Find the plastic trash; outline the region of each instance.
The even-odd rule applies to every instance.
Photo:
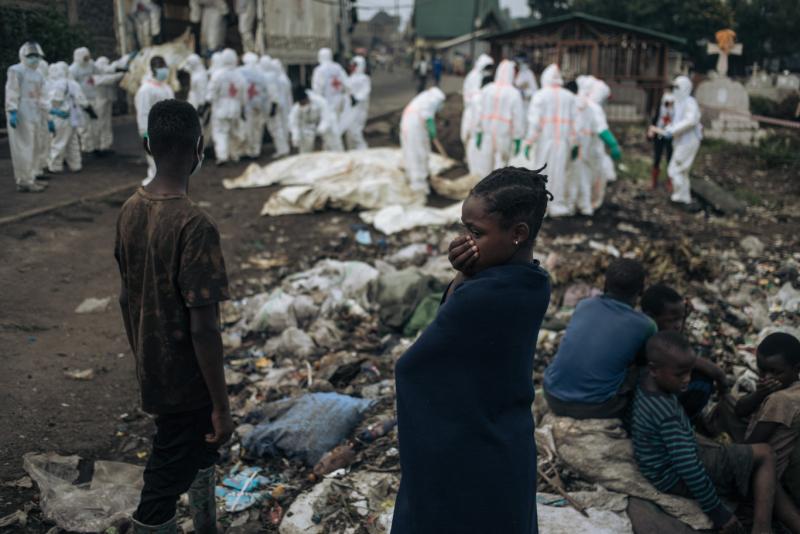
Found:
[[[284,455],[290,458],[298,458],[310,466],[317,464],[324,454],[337,445],[351,433],[361,420],[365,411],[374,403],[370,400],[360,399],[335,393],[311,393],[292,400],[282,406],[290,405],[288,409],[273,419],[260,424],[242,440],[243,445],[250,454],[261,457]]]
[[[308,358],[317,352],[317,348],[312,338],[305,332],[295,327],[289,327],[283,331],[279,337],[270,339],[265,346],[265,351],[269,354],[277,354],[278,356],[287,357]]]
[[[347,443],[336,447],[332,450],[326,453],[314,467],[312,472],[317,476],[323,476],[330,473],[349,466],[356,460],[356,454],[352,444]]]
[[[414,337],[432,323],[438,312],[443,293],[438,292],[425,296],[417,306],[410,318],[403,329],[403,335],[406,337]]]
[[[357,243],[361,245],[368,246],[373,244],[372,237],[369,231],[363,229],[357,231],[355,235],[355,239]]]
[[[371,285],[370,292],[372,299],[379,307],[379,316],[382,323],[390,328],[401,329],[411,317],[422,300],[427,296],[442,290],[441,284],[435,279],[422,273],[419,269],[409,268],[401,271],[381,275],[376,282]]]
[[[397,419],[388,419],[386,420],[377,422],[371,425],[358,434],[358,439],[366,443],[370,443],[387,434],[397,425]]]
[[[111,298],[107,297],[105,298],[87,298],[75,309],[75,313],[82,314],[100,313],[107,310],[109,306]]]
[[[79,463],[82,459],[77,456],[63,456],[53,453],[28,453],[23,456],[23,467],[39,487],[41,497],[40,502],[45,518],[56,523],[63,530],[78,532],[97,532],[106,530],[129,516],[137,507],[143,482],[142,478],[143,468],[120,462],[96,461],[94,465],[94,475],[90,482],[76,483],[79,478]]]

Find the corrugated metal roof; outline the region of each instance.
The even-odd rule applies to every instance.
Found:
[[[513,30],[498,32],[482,38],[486,40],[493,40],[499,38],[511,37],[539,28],[562,23],[575,19],[583,20],[605,25],[632,32],[646,35],[676,44],[680,45],[684,45],[688,42],[684,38],[638,26],[580,12],[573,13],[538,21]]]

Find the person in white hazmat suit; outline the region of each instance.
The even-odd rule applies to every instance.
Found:
[[[418,94],[404,109],[401,120],[401,147],[405,172],[412,190],[428,193],[429,189],[428,179],[429,173],[429,159],[432,140],[436,138],[436,133],[435,115],[441,108],[445,100],[445,94],[437,87],[432,87]]]
[[[525,134],[524,111],[521,92],[514,86],[516,67],[514,61],[502,60],[496,71],[494,81],[481,89],[478,105],[479,117],[475,143],[479,151],[477,161],[477,175],[481,177],[487,176],[493,170],[507,166],[510,158],[520,153],[522,138]]]
[[[133,0],[131,7],[130,16],[138,45],[138,49],[149,47],[156,43],[156,37],[160,35],[161,31],[161,7],[152,0]]]
[[[93,105],[97,118],[97,149],[101,155],[109,153],[113,144],[112,110],[114,101],[116,100],[118,85],[125,73],[125,66],[127,62],[127,57],[121,58],[113,63],[109,62],[108,58],[101,56],[95,62],[98,73],[93,76],[96,89],[96,95]]]
[[[187,72],[190,76],[190,86],[187,97],[187,101],[194,107],[199,110],[202,105],[206,103],[206,97],[208,82],[208,73],[202,60],[197,54],[190,54],[180,67],[180,70]]]
[[[282,157],[290,153],[288,128],[282,118],[291,110],[291,94],[287,100],[283,92],[279,62],[266,55],[260,58],[258,64],[266,80],[268,93],[270,98],[270,109],[265,118],[267,129],[272,139],[275,150],[273,157]]]
[[[49,113],[54,124],[55,131],[48,156],[48,170],[55,173],[64,171],[64,160],[72,172],[76,172],[82,169],[82,160],[77,130],[81,122],[86,119],[81,109],[89,104],[78,83],[68,77],[68,65],[64,62],[57,62],[50,66],[47,97],[50,107]]]
[[[289,114],[293,104],[292,85],[290,80],[284,69],[282,62],[276,58],[272,58],[272,64],[274,69],[277,74],[278,93],[280,128],[277,134],[271,134],[275,143],[276,149],[276,156],[281,156],[289,153]]]
[[[314,152],[316,135],[323,136],[328,129],[331,118],[331,114],[324,99],[301,86],[296,86],[293,92],[294,103],[291,109],[289,117],[289,127],[292,145],[296,147],[300,154]]]
[[[608,97],[610,93],[608,85],[592,76],[579,76],[577,80],[578,92],[576,103],[576,127],[579,150],[576,160],[570,165],[568,175],[568,197],[567,206],[572,214],[576,210],[583,215],[592,216],[597,206],[592,202],[598,198],[602,203],[602,195],[596,189],[605,189],[605,178],[602,174],[603,161],[605,154],[604,143],[609,146],[612,156],[616,161],[622,157],[618,143],[608,128],[606,117],[601,105]]]
[[[53,122],[51,115],[43,114],[41,123],[36,130],[36,152],[37,156],[35,166],[37,178],[45,179],[48,168],[48,160],[53,134],[49,123]],[[43,94],[46,97],[48,93],[49,71],[49,64],[43,58],[39,63],[37,67],[38,72],[42,75],[45,80],[45,84]]]
[[[350,105],[345,114],[343,120],[345,128],[345,139],[348,150],[360,150],[369,148],[364,138],[363,131],[367,121],[369,108],[369,102],[371,90],[371,79],[366,73],[366,61],[362,56],[358,55],[351,60],[351,73],[346,82],[347,88],[350,95]]]
[[[552,63],[541,74],[541,89],[533,96],[527,115],[528,130],[526,138],[525,156],[532,161],[534,167],[538,168],[546,164],[546,173],[548,177],[548,187],[554,198],[548,205],[548,214],[552,216],[562,216],[570,214],[570,210],[567,204],[567,168],[569,161],[577,156],[575,121],[575,95],[563,88],[563,81],[559,67]]]
[[[342,131],[339,122],[344,111],[347,94],[346,81],[348,76],[341,65],[333,61],[332,51],[328,48],[321,48],[318,53],[318,64],[314,69],[312,75],[312,91],[326,100],[328,108],[334,119],[331,125],[332,133],[328,137],[331,143],[323,149],[333,151],[340,151],[344,149],[341,140]]]
[[[238,19],[238,28],[241,38],[243,48],[245,52],[256,52],[255,41],[255,27],[257,11],[257,4],[256,0],[236,0],[235,6]]]
[[[480,107],[481,91],[472,94],[472,102],[464,108],[466,112],[462,114],[460,129],[460,136],[465,148],[465,160],[470,174],[477,176],[479,172],[481,161],[480,149],[475,142],[475,138],[479,128],[480,118]],[[492,74],[487,74],[483,79],[481,83],[482,88],[494,81]]]
[[[687,204],[691,203],[690,170],[695,157],[699,149],[702,138],[701,113],[696,100],[691,96],[692,84],[687,76],[678,76],[673,83],[673,93],[675,101],[673,122],[665,128],[665,138],[672,139],[673,151],[667,170],[673,189],[671,200],[677,203]]]
[[[528,110],[533,96],[538,89],[538,84],[535,76],[528,64],[526,57],[520,55],[515,59],[518,69],[514,84],[520,91],[522,96],[524,110]],[[525,117],[525,127],[527,131],[527,117]]]
[[[244,139],[243,154],[253,158],[258,158],[261,154],[264,128],[266,119],[269,115],[276,115],[278,105],[273,103],[275,91],[274,83],[271,91],[269,86],[267,77],[259,66],[259,59],[257,55],[251,52],[247,52],[242,56],[243,65],[238,69],[246,81],[244,117],[242,125],[244,132]]]
[[[46,119],[49,107],[44,94],[45,79],[37,69],[39,63],[45,55],[38,43],[29,40],[18,49],[20,62],[8,68],[5,89],[5,106],[9,144],[15,181],[19,192],[42,192],[47,184],[36,180],[37,167],[39,157],[36,140],[37,130],[45,124],[54,130],[54,124]]]
[[[82,152],[93,152],[98,149],[99,141],[99,132],[96,113],[91,105],[97,96],[96,86],[94,76],[99,73],[91,56],[89,49],[85,47],[81,47],[74,50],[73,55],[73,62],[69,67],[69,76],[79,84],[90,105],[85,109],[87,117],[78,129]]]
[[[153,106],[160,101],[174,98],[174,92],[167,81],[169,70],[164,59],[160,56],[153,56],[150,61],[151,72],[144,77],[134,99],[136,111],[137,125],[139,134],[143,139],[147,137],[148,114]],[[147,178],[142,182],[145,186],[155,177],[156,171],[155,161],[150,154],[146,152],[146,157],[148,165]]]
[[[190,16],[191,23],[200,23],[200,48],[203,53],[216,51],[224,45],[226,29],[225,17],[229,12],[228,3],[224,0],[189,0]]]
[[[462,90],[463,108],[461,122],[461,139],[467,153],[469,153],[471,143],[474,148],[474,137],[471,135],[475,133],[473,126],[477,125],[476,121],[478,118],[477,114],[472,112],[472,106],[478,102],[483,80],[490,72],[494,64],[494,60],[489,56],[485,54],[481,54],[476,61],[474,66],[466,75],[463,83]]]
[[[240,156],[239,147],[245,136],[241,128],[243,110],[246,103],[246,96],[247,82],[237,67],[237,54],[231,49],[225,49],[220,56],[220,64],[219,69],[212,73],[208,87],[206,100],[211,105],[211,126],[216,162],[218,166],[229,161],[238,161]]]

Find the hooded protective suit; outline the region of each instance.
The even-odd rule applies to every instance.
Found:
[[[37,130],[36,141],[37,145],[36,152],[37,156],[35,168],[37,177],[43,175],[47,169],[52,137],[50,130],[50,124],[47,122],[52,118],[45,114],[43,122]],[[37,69],[45,80],[45,85],[43,91],[44,96],[48,95],[49,66],[48,62],[43,59],[38,64]]]
[[[48,169],[52,172],[62,172],[65,159],[70,170],[74,172],[81,170],[82,166],[80,147],[77,130],[84,118],[82,108],[89,104],[78,83],[68,77],[68,65],[63,62],[57,62],[49,67],[49,76],[47,100],[50,104],[50,114],[55,127],[55,133],[51,145],[48,158]]]
[[[667,172],[672,184],[673,190],[671,201],[686,204],[691,203],[691,191],[689,174],[693,162],[699,148],[702,137],[701,114],[699,107],[695,99],[691,96],[692,84],[688,77],[680,76],[673,81],[674,87],[673,93],[675,100],[673,122],[665,128],[667,133],[673,139],[673,154],[668,166]]]
[[[244,133],[244,141],[243,152],[250,157],[256,158],[261,155],[264,128],[266,117],[270,114],[275,93],[275,83],[271,88],[267,77],[259,65],[259,57],[250,51],[243,55],[243,64],[238,70],[246,81],[244,119],[242,126]]]
[[[116,99],[118,85],[125,73],[116,71],[118,65],[125,62],[126,57],[111,65],[106,57],[101,56],[96,60],[95,65],[98,73],[94,75],[94,79],[96,90],[96,96],[92,105],[97,115],[97,149],[104,151],[109,150],[113,143],[112,112],[113,104]]]
[[[191,23],[200,23],[200,45],[203,52],[219,50],[224,44],[226,27],[224,16],[229,13],[228,3],[224,0],[189,0],[190,16]]]
[[[9,143],[15,180],[19,189],[40,191],[43,186],[35,180],[41,155],[36,151],[43,148],[36,142],[37,133],[44,127],[46,132],[48,104],[44,94],[45,79],[37,69],[38,63],[28,62],[25,58],[30,54],[38,54],[40,58],[44,56],[41,48],[35,41],[23,44],[19,51],[20,62],[8,68],[5,89],[5,108],[7,116]]]
[[[90,103],[93,103],[97,95],[96,84],[94,76],[99,73],[91,56],[89,49],[85,47],[81,47],[74,50],[73,55],[73,62],[69,67],[69,76],[79,84],[85,96]],[[87,114],[85,119],[79,129],[79,134],[82,152],[91,152],[98,149],[99,141],[99,131],[97,120],[91,119]]]
[[[334,122],[330,125],[331,132],[330,136],[331,145],[325,150],[342,150],[341,136],[342,130],[339,125],[339,121],[344,110],[347,96],[347,90],[346,85],[347,75],[342,66],[334,62],[332,52],[329,48],[321,48],[318,53],[318,65],[314,68],[312,76],[312,91],[326,100],[329,110],[333,114]],[[334,136],[339,137],[338,142]]]
[[[161,33],[161,8],[152,0],[135,0],[131,6],[130,19],[133,23],[139,49],[145,48],[153,45],[153,38]]]
[[[461,141],[467,149],[471,140],[475,142],[471,135],[475,133],[475,128],[477,125],[477,114],[472,112],[472,106],[478,102],[483,80],[485,73],[494,63],[493,59],[489,56],[485,54],[481,54],[476,61],[474,66],[467,74],[463,83],[462,90],[463,108],[461,122]]]
[[[306,91],[309,100],[303,105],[298,101],[293,104],[289,116],[289,128],[293,145],[298,148],[299,154],[313,152],[315,139],[318,134],[323,135],[330,127],[331,114],[324,99],[310,91]]]
[[[343,120],[345,128],[345,138],[348,150],[359,150],[369,148],[362,133],[368,117],[369,101],[371,90],[371,79],[366,73],[366,60],[361,56],[355,56],[352,61],[354,70],[347,80],[347,88],[351,97],[348,108],[344,115]]]
[[[237,61],[236,53],[231,49],[225,49],[220,56],[220,68],[212,74],[209,85],[206,99],[211,105],[211,125],[216,159],[218,164],[231,160],[238,161],[240,155],[237,147],[245,137],[241,127],[241,116],[246,103],[247,82],[241,73],[236,67]]]
[[[257,7],[256,0],[236,0],[235,8],[238,18],[238,29],[241,37],[243,49],[247,52],[255,52],[255,37],[254,33],[257,11]]]
[[[197,109],[205,103],[208,83],[208,73],[200,57],[196,54],[192,54],[186,58],[180,69],[190,74],[190,88],[187,97],[188,102]]]
[[[478,176],[483,177],[487,175],[493,170],[507,166],[513,150],[514,155],[519,152],[522,137],[525,135],[524,110],[520,91],[514,86],[515,72],[515,63],[509,60],[502,60],[495,74],[495,81],[481,88],[479,104],[479,122],[477,130],[476,141],[479,149],[476,172]]]
[[[174,93],[168,82],[156,80],[150,73],[143,79],[134,99],[136,111],[137,124],[138,132],[141,137],[146,137],[148,121],[148,115],[153,105],[160,101],[174,98]],[[146,155],[148,166],[147,176],[142,185],[146,185],[155,177],[156,171],[156,167],[154,159],[148,154]]]
[[[566,204],[567,199],[566,178],[568,162],[572,148],[576,143],[575,118],[575,96],[563,87],[563,80],[558,66],[552,63],[541,74],[541,89],[534,95],[529,108],[527,117],[528,129],[526,150],[536,169],[547,163],[548,189],[552,192],[554,199],[548,204],[548,213],[552,216],[561,216],[569,214],[569,209]]]
[[[602,172],[605,150],[599,135],[609,129],[601,104],[609,97],[610,91],[608,85],[592,76],[579,76],[577,80],[578,94],[576,101],[576,127],[579,150],[577,158],[569,167],[567,191],[568,195],[567,206],[571,214],[577,209],[581,214],[591,216],[599,204],[594,206],[593,197],[602,203],[606,180]]]
[[[282,72],[280,62],[266,55],[260,58],[259,63],[260,68],[266,78],[270,100],[270,108],[266,116],[266,127],[273,141],[275,152],[274,157],[282,157],[290,153],[289,141],[288,115],[291,110],[291,86],[289,85],[289,95],[287,99],[281,78],[285,76]]]
[[[429,192],[429,185],[427,180],[429,173],[429,157],[431,149],[431,140],[435,135],[435,126],[434,120],[436,112],[440,109],[445,100],[445,94],[437,87],[432,87],[418,94],[404,109],[401,120],[401,146],[405,171],[410,186],[413,190]]]

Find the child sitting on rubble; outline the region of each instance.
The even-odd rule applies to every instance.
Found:
[[[551,410],[555,415],[582,419],[623,417],[636,381],[635,360],[642,352],[647,339],[656,332],[656,325],[649,317],[634,309],[644,286],[645,273],[641,263],[631,259],[618,259],[611,263],[606,271],[605,294],[580,301],[571,318],[554,359],[544,373],[544,395]]]
[[[660,491],[695,499],[717,528],[725,532],[738,532],[743,530],[736,516],[721,503],[719,493],[733,498],[753,496],[753,533],[770,533],[773,510],[781,517],[778,503],[775,499],[775,455],[768,444],[735,444],[724,446],[712,442],[697,443],[690,421],[676,396],[688,386],[697,359],[689,344],[682,335],[673,331],[663,331],[653,336],[647,343],[647,370],[642,374],[635,393],[632,414],[632,437],[635,457],[641,473]]]
[[[760,377],[756,391],[740,398],[733,407],[733,414],[728,414],[733,400],[729,397],[719,405],[720,426],[730,434],[735,441],[747,443],[768,443],[776,453],[776,475],[779,482],[776,486],[776,510],[781,521],[794,532],[800,532],[800,517],[793,502],[800,502],[800,449],[798,439],[800,435],[800,382],[797,377],[800,372],[800,341],[789,333],[778,332],[769,335],[758,345],[756,355]]]
[[[641,303],[642,311],[655,321],[659,331],[672,331],[680,333],[684,332],[685,322],[690,306],[674,289],[663,284],[655,284],[647,289],[642,296]],[[690,419],[694,419],[709,402],[715,386],[720,394],[724,394],[728,390],[729,385],[727,377],[723,370],[707,358],[698,357],[687,390],[679,393],[678,398]]]
[[[549,276],[533,259],[533,247],[545,213],[549,196],[545,177],[527,169],[508,167],[493,171],[473,188],[462,209],[462,220],[467,233],[451,242],[449,258],[458,272],[445,295],[435,320],[396,364],[396,376],[399,441],[402,477],[393,519],[392,534],[477,533],[532,534],[538,531],[536,516],[536,456],[531,409],[534,393],[532,377],[534,356],[539,329],[549,302],[550,288]]]

